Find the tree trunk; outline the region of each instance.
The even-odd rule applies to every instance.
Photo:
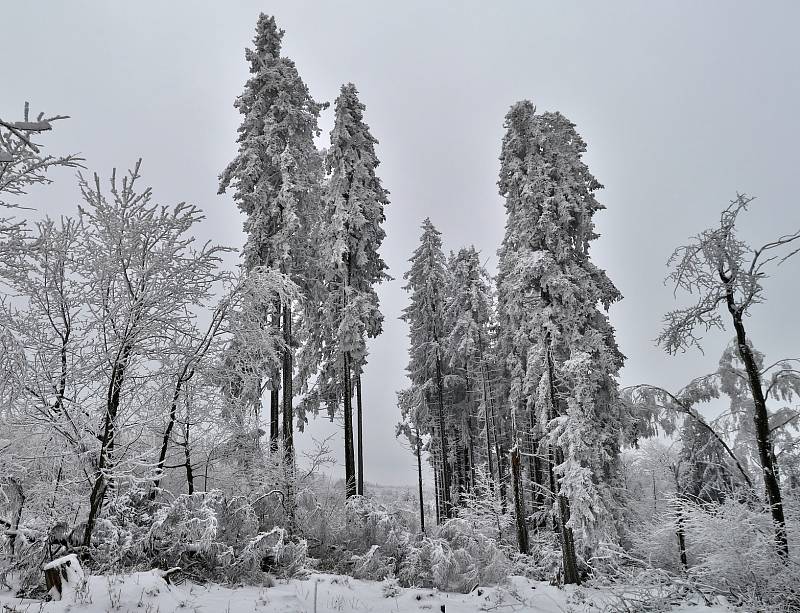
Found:
[[[348,498],[357,494],[357,484],[355,472],[355,464],[353,440],[352,407],[352,398],[350,366],[348,353],[343,353],[343,385],[344,391],[343,395],[344,411],[344,443],[345,477],[346,478],[345,489],[346,497]]]
[[[570,518],[570,507],[568,498],[560,493],[560,487],[554,477],[553,465],[560,465],[565,461],[562,448],[556,447],[554,451],[555,462],[550,464],[551,480],[554,486],[554,492],[557,497],[559,513],[559,525],[561,541],[565,584],[580,584],[580,578],[578,574],[574,540],[572,529],[567,526]],[[554,374],[554,365],[548,339],[547,356],[548,379],[550,403],[550,418],[552,419],[560,414],[555,393]]]
[[[435,454],[433,454],[434,461],[433,464],[434,486],[435,502],[435,515],[436,523],[438,526],[441,522],[440,490],[440,482],[439,469],[436,463],[435,458]]]
[[[498,466],[497,466],[499,489],[501,503],[504,513],[506,509],[507,499],[507,489],[506,468],[502,444],[504,437],[501,421],[500,423],[493,406],[493,418],[494,430],[495,450]]]
[[[421,462],[421,442],[418,428],[416,430],[415,436],[416,440],[416,453],[418,473],[418,490],[419,496],[420,522],[421,532],[425,534],[425,519],[423,495],[423,482]]]
[[[179,377],[174,390],[171,402],[168,422],[163,435],[161,447],[158,460],[156,467],[156,478],[154,479],[153,486],[149,494],[149,500],[155,501],[160,483],[163,477],[163,473],[170,437],[176,420],[177,406],[181,392],[185,370]]]
[[[517,537],[518,545],[520,553],[525,554],[529,554],[529,548],[528,533],[526,523],[526,515],[524,501],[524,496],[521,490],[521,473],[520,460],[518,447],[516,444],[511,452],[510,458],[512,473],[512,480],[516,519]]]
[[[287,303],[283,309],[283,335],[286,346],[283,358],[282,382],[283,396],[283,439],[287,494],[286,499],[287,529],[290,534],[295,533],[294,466],[293,420],[293,372],[292,319],[291,304]]]
[[[485,428],[485,432],[487,448],[487,466],[490,478],[494,480],[494,470],[492,458],[492,446],[490,433],[491,427],[491,418],[493,411],[490,407],[490,399],[489,397],[487,376],[483,354],[483,347],[482,336],[478,333],[478,345],[481,377],[484,412]],[[499,486],[499,474],[496,482]]]
[[[84,535],[83,544],[88,548],[91,543],[91,537],[97,517],[101,511],[107,486],[104,470],[110,464],[115,445],[115,424],[120,404],[121,389],[125,378],[125,372],[131,349],[126,345],[120,349],[117,360],[112,369],[110,384],[108,389],[106,411],[101,442],[100,455],[98,461],[96,479],[90,494],[88,515]]]
[[[188,416],[185,425],[184,452],[185,460],[185,466],[187,482],[188,494],[191,495],[194,493],[194,479],[191,461],[189,435],[190,426]]]
[[[360,372],[356,374],[356,389],[357,411],[357,474],[358,478],[357,487],[357,491],[358,495],[364,495],[364,474],[363,451],[363,436],[362,415],[363,411],[362,402],[362,395],[361,376]]]
[[[685,572],[688,568],[688,562],[685,543],[684,521],[682,505],[678,504],[677,509],[677,521],[676,534],[678,542],[680,561]]]
[[[441,483],[443,514],[445,518],[451,517],[450,477],[448,467],[448,449],[447,436],[445,428],[444,403],[443,392],[443,383],[441,369],[441,360],[437,355],[436,364],[436,378],[439,408],[438,419],[439,423],[442,463],[442,483]]]
[[[580,585],[580,578],[578,573],[573,532],[571,528],[567,526],[570,516],[569,501],[564,495],[558,495],[560,518],[560,526],[564,572],[564,583]]]
[[[270,392],[270,449],[271,453],[277,453],[280,445],[279,422],[280,407],[279,390],[281,374],[281,369],[276,369]],[[281,321],[281,301],[276,299],[271,324],[275,328],[276,332],[280,333]]]
[[[473,424],[473,413],[471,411],[467,418],[467,460],[469,468],[469,491],[472,492],[475,486],[475,458]]]
[[[531,460],[529,469],[530,473],[532,492],[531,496],[533,507],[541,516],[536,520],[536,529],[543,528],[546,522],[544,518],[545,504],[544,483],[543,483],[541,462],[539,456],[540,441],[539,437],[534,434],[536,430],[533,412],[528,412],[531,442]]]
[[[726,290],[727,304],[736,330],[738,351],[745,366],[754,404],[754,420],[757,444],[767,498],[775,527],[775,542],[777,553],[784,561],[788,563],[788,542],[780,484],[776,473],[768,413],[764,396],[760,371],[747,340],[741,312],[735,305],[732,290]]]
[[[279,391],[276,386],[275,388],[270,390],[270,449],[272,453],[276,453],[279,448],[280,434],[279,435],[280,409]],[[276,378],[280,376],[280,371],[277,372]]]

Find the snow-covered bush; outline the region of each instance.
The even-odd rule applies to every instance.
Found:
[[[392,573],[383,580],[381,587],[382,595],[386,598],[394,598],[398,596],[401,592],[401,587],[396,577]]]
[[[264,571],[278,574],[284,577],[292,577],[303,571],[309,562],[307,541],[303,539],[292,539],[281,527],[276,527],[269,531],[257,534],[247,542],[230,567],[229,575],[233,579],[241,581],[251,575]]]
[[[563,561],[560,545],[555,532],[551,530],[544,529],[530,535],[530,555],[520,554],[515,548],[507,551],[511,566],[510,574],[526,577],[533,580],[558,583]]]
[[[144,546],[152,564],[164,568],[180,566],[187,572],[202,578],[212,578],[220,568],[233,559],[234,551],[231,545],[221,540],[221,536],[226,530],[220,526],[220,517],[223,513],[226,505],[225,499],[221,492],[215,490],[211,492],[177,496],[172,503],[157,510],[153,518]]]
[[[731,602],[749,609],[781,611],[800,606],[800,560],[795,553],[785,564],[776,554],[772,521],[765,509],[746,504],[730,498],[720,504],[696,502],[683,497],[671,500],[671,511],[662,514],[654,526],[646,525],[637,538],[634,553],[652,566],[665,569],[674,574],[682,571],[677,531],[681,527],[688,565],[683,573],[697,589],[724,595]],[[790,536],[800,534],[800,525],[797,504],[787,504],[787,527]]]
[[[399,578],[404,585],[434,587],[447,591],[468,592],[477,585],[489,585],[503,582],[508,577],[511,566],[510,561],[494,540],[477,531],[465,520],[456,518],[448,521],[438,528],[435,535],[423,537],[419,542],[412,545],[400,567]]]
[[[359,555],[353,555],[350,561],[352,566],[352,576],[359,579],[383,580],[393,575],[397,569],[399,560],[393,556],[387,555],[381,551],[380,545],[373,545],[366,553]]]
[[[349,549],[356,551],[365,551],[378,544],[382,556],[398,559],[403,556],[410,538],[408,527],[402,523],[400,516],[383,505],[371,499],[361,496],[355,496],[348,499],[345,506],[347,544]]]
[[[507,543],[512,547],[516,545],[515,536],[515,519],[508,504],[503,501],[496,488],[494,478],[488,472],[485,464],[475,468],[475,486],[470,492],[462,493],[458,510],[458,516],[469,522],[472,526],[483,534],[494,539],[499,543]]]
[[[0,552],[0,585],[12,590],[18,595],[27,597],[34,596],[43,591],[41,563],[46,559],[47,551],[47,535],[38,531],[20,527],[15,535],[11,536],[6,534],[1,535],[2,548]]]

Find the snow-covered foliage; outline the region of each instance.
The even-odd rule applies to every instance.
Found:
[[[409,610],[456,603],[455,611],[542,610],[541,598],[519,591],[534,588],[562,610],[665,611],[686,602],[699,611],[725,602],[748,611],[800,611],[800,449],[799,358],[768,361],[747,335],[745,320],[764,299],[768,264],[796,256],[800,231],[752,249],[738,234],[751,199],[739,195],[721,214],[719,226],[700,233],[672,254],[668,279],[696,301],[667,314],[660,342],[670,354],[700,345],[699,332],[732,324],[736,334],[711,374],[698,377],[676,393],[649,383],[619,390],[617,380],[624,361],[608,311],[622,295],[590,258],[600,186],[583,159],[586,147],[574,124],[558,112],[538,113],[528,100],[513,105],[505,118],[498,185],[507,217],[494,280],[474,246],[443,253],[443,237],[428,217],[404,278],[409,301],[400,318],[409,326],[408,387],[396,395],[401,418],[396,428],[416,456],[417,488],[364,488],[362,382],[369,345],[385,326],[376,286],[391,279],[381,254],[388,194],[377,174],[376,144],[355,84],[343,85],[334,106],[329,149],[317,150],[320,114],[329,106],[313,100],[293,61],[280,54],[284,34],[272,17],[261,14],[247,59],[250,75],[235,105],[241,115],[236,155],[218,179],[243,214],[246,237],[239,271],[228,271],[223,260],[232,249],[194,239],[204,214],[194,204],[161,205],[141,182],[140,161],[125,175],[78,177],[82,206],[56,219],[0,221],[0,587],[21,596],[54,599],[50,604],[2,603],[4,610],[98,610],[184,608],[226,610],[360,610],[364,593],[375,610]],[[63,117],[27,117],[21,122],[0,121],[0,208],[21,209],[27,188],[50,182],[53,168],[81,166],[81,158],[44,156],[32,139]],[[319,474],[334,460],[325,440],[310,452],[295,454],[294,433],[321,410],[344,419],[344,481]],[[728,407],[711,417],[706,404]],[[208,601],[195,602],[194,590],[203,590]],[[173,583],[196,583],[188,592]]]
[[[10,199],[23,196],[32,185],[51,183],[48,172],[57,167],[74,168],[82,166],[84,159],[76,155],[56,156],[42,154],[41,145],[34,143],[34,137],[52,129],[52,122],[68,118],[64,116],[45,117],[41,112],[35,121],[31,121],[29,115],[29,104],[25,102],[23,121],[6,121],[0,118],[0,163],[2,167],[0,174],[0,208],[20,208],[20,203]],[[8,220],[1,220],[2,227],[6,227]]]
[[[572,541],[574,533],[578,555],[590,553],[600,542],[617,539],[618,479],[618,453],[624,441],[627,417],[615,400],[617,390],[616,375],[624,359],[614,340],[614,331],[604,310],[622,297],[603,271],[589,260],[589,245],[596,236],[592,218],[603,207],[594,196],[601,186],[580,158],[586,147],[572,123],[559,113],[537,114],[529,101],[515,104],[506,116],[499,185],[507,213],[506,233],[499,254],[498,295],[499,350],[508,376],[508,400],[513,409],[515,432],[525,429],[537,443],[530,452],[542,457],[552,476],[547,504],[558,521],[567,562],[575,563]],[[545,480],[538,473],[530,479],[544,485]],[[565,569],[573,582],[577,580],[574,569]]]
[[[666,510],[643,524],[635,537],[634,554],[649,565],[663,569],[676,576],[684,575],[698,590],[708,593],[724,595],[728,601],[747,610],[791,611],[800,606],[800,591],[797,586],[800,580],[799,561],[794,556],[788,566],[775,554],[775,543],[769,512],[760,505],[754,505],[730,498],[721,503],[696,501],[684,496],[668,498]],[[800,534],[800,517],[794,502],[787,506],[787,526],[791,537]],[[686,553],[687,565],[682,567],[677,531],[682,533]]]
[[[385,236],[383,225],[388,195],[376,173],[379,162],[374,149],[377,140],[371,134],[363,116],[366,106],[359,101],[357,87],[350,83],[343,85],[334,105],[335,119],[325,160],[326,175],[321,213],[316,229],[316,237],[320,246],[320,276],[305,309],[309,339],[300,359],[301,368],[318,370],[315,384],[303,401],[302,410],[316,413],[323,404],[332,417],[341,406],[344,419],[344,451],[347,495],[363,494],[363,457],[361,447],[358,454],[359,472],[357,476],[352,413],[352,396],[358,395],[359,423],[361,419],[361,374],[367,358],[367,339],[381,334],[383,321],[375,285],[392,278],[386,273],[387,266],[378,252]]]

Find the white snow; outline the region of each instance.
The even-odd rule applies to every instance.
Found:
[[[487,611],[519,613],[561,613],[565,611],[584,612],[601,610],[611,596],[607,591],[589,588],[574,588],[560,589],[543,582],[536,582],[513,576],[505,587],[480,588],[469,594],[445,593],[433,589],[399,588],[395,597],[386,597],[383,582],[356,580],[345,576],[314,574],[302,580],[277,581],[273,587],[245,587],[233,588],[212,584],[202,586],[188,583],[178,586],[167,584],[161,576],[161,571],[155,570],[123,576],[90,576],[84,589],[65,594],[64,600],[42,604],[13,598],[8,592],[0,592],[0,606],[5,613],[39,610],[43,613],[104,613],[108,611],[138,611],[168,613],[190,611],[201,613],[328,613],[357,612],[440,613],[442,604],[446,613],[477,613]],[[679,613],[722,613],[730,610],[720,606],[687,605],[673,610]]]

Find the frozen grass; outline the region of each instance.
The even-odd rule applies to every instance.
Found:
[[[368,612],[473,613],[494,611],[520,613],[558,613],[612,610],[613,597],[608,591],[589,588],[572,588],[562,589],[520,577],[512,577],[506,586],[479,588],[468,594],[447,593],[432,589],[387,587],[387,582],[365,581],[337,575],[315,574],[307,578],[276,582],[272,587],[229,587],[216,584],[198,585],[187,583],[178,586],[167,584],[156,571],[124,575],[90,576],[84,585],[68,589],[61,601],[45,603],[14,598],[8,593],[0,593],[0,603],[3,613],[102,613],[119,611],[125,613],[174,613],[191,612],[204,613],[351,613]],[[671,610],[682,613],[722,613],[726,608],[684,604]]]

